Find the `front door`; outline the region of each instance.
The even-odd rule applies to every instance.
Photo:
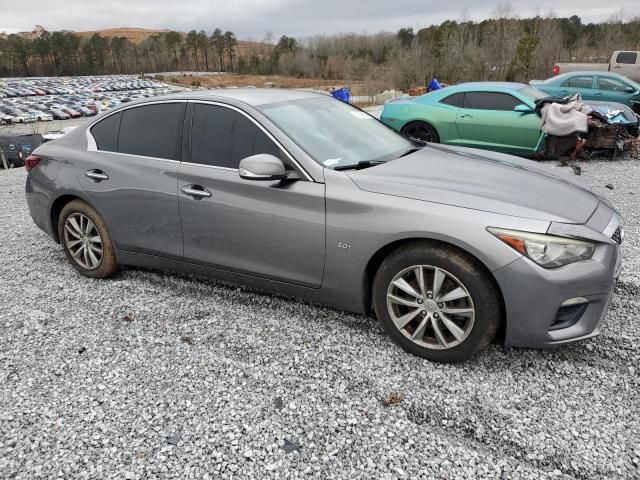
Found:
[[[265,131],[243,113],[225,106],[202,103],[195,103],[189,113],[191,129],[186,143],[190,161],[181,163],[178,172],[178,193],[184,243],[184,260],[235,272],[311,287],[319,287],[322,282],[325,252],[325,189],[323,184],[308,180]],[[241,159],[259,153],[269,153],[280,157],[290,171],[291,179],[280,181],[260,181],[244,180],[239,177],[238,165]]]
[[[507,93],[495,92],[466,92],[464,98],[464,107],[458,110],[456,124],[460,138],[460,144],[471,147],[482,148],[519,154],[530,154],[534,152],[540,136],[540,118],[532,111],[528,113],[514,111],[515,106],[524,103],[519,99]]]
[[[180,258],[182,254],[182,236],[178,209],[177,182],[182,126],[186,103],[174,102],[139,106],[127,109],[104,118],[91,128],[92,138],[95,142],[83,158],[78,173],[78,179],[86,193],[103,217],[117,247],[123,250]]]

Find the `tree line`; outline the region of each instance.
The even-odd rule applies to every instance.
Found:
[[[451,20],[416,31],[405,27],[394,33],[318,35],[299,39],[283,36],[275,43],[269,32],[262,42],[239,42],[233,32],[216,29],[211,33],[193,30],[185,34],[172,31],[154,34],[135,44],[124,37],[105,38],[96,33],[86,38],[67,31],[41,32],[32,38],[17,34],[0,37],[0,76],[71,75],[130,73],[191,70],[218,71],[265,75],[274,74],[300,77],[362,82],[373,93],[388,88],[404,89],[425,83],[434,76],[447,83],[475,80],[498,80],[521,81],[550,76],[554,62],[562,61],[607,62],[613,50],[640,50],[640,18],[628,19],[621,11],[604,22],[583,24],[579,16],[559,18],[551,14],[520,18],[513,13],[507,3],[496,8],[491,18],[478,22],[465,19]]]

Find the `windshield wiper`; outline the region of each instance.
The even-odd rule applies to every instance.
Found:
[[[398,158],[401,158],[416,152],[422,149],[420,148],[413,148],[411,149],[410,149],[401,154]]]
[[[339,165],[333,168],[337,171],[356,169],[357,170],[362,169],[381,164],[386,163],[385,161],[377,160],[368,160],[364,161],[361,161],[355,164],[345,165]]]

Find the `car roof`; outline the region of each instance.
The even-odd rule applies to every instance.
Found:
[[[525,84],[516,82],[467,82],[458,85],[461,86],[471,87],[486,88],[500,88],[511,89],[515,90],[520,89],[526,86]]]
[[[301,90],[270,88],[238,88],[236,89],[222,89],[202,90],[172,94],[143,99],[135,102],[128,103],[128,105],[133,105],[139,103],[143,103],[166,99],[210,100],[208,101],[223,100],[233,100],[253,106],[262,105],[284,101],[291,101],[323,97],[327,96],[320,93]]]

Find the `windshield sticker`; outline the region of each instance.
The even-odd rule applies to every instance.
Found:
[[[337,159],[328,159],[323,162],[324,165],[328,167],[334,166],[335,165],[339,163],[343,159],[339,158]]]

